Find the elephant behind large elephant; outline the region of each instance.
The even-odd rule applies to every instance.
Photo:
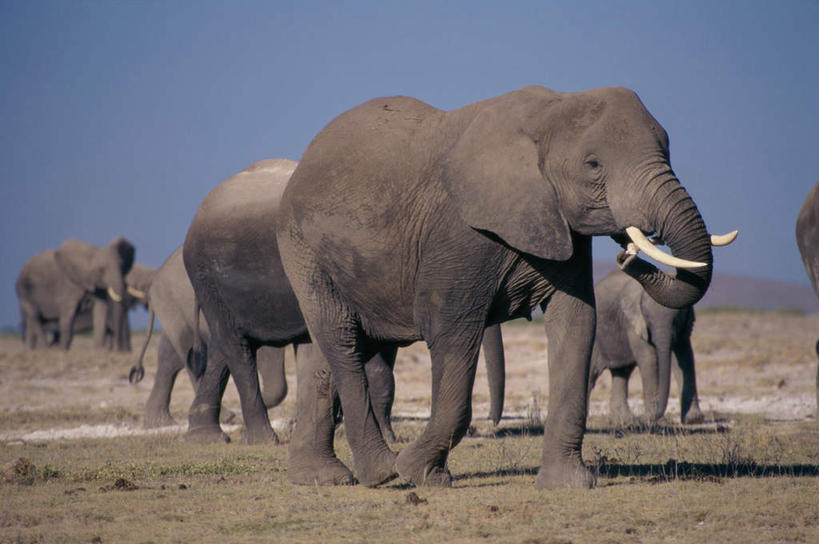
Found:
[[[78,311],[87,307],[93,314],[94,345],[100,348],[105,346],[106,321],[114,332],[114,347],[120,351],[129,351],[130,345],[127,323],[127,311],[123,299],[126,295],[126,276],[133,266],[135,249],[128,241],[120,237],[113,240],[105,247],[99,247],[74,239],[69,239],[56,250],[47,250],[35,256],[24,265],[16,283],[16,290],[20,304],[24,343],[30,348],[47,345],[46,329],[56,323],[59,334],[59,346],[68,350],[72,340]]]
[[[664,414],[668,399],[672,366],[681,389],[681,420],[685,423],[697,423],[703,420],[697,394],[693,351],[690,340],[695,317],[693,307],[673,309],[662,306],[647,295],[640,284],[620,270],[614,270],[596,284],[595,293],[597,318],[595,340],[591,360],[589,391],[593,388],[596,380],[604,370],[609,369],[613,378],[610,405],[612,415],[624,424],[636,420],[628,405],[628,380],[635,367],[639,367],[642,381],[645,411],[649,421],[655,422]]]
[[[536,482],[537,487],[590,487],[595,478],[582,462],[581,450],[586,418],[588,372],[595,325],[591,245],[592,235],[610,235],[627,247],[619,262],[658,302],[674,308],[694,304],[709,287],[712,270],[711,240],[698,210],[670,168],[667,134],[631,90],[612,88],[565,94],[534,86],[446,112],[408,97],[377,98],[347,111],[330,122],[311,142],[282,197],[277,224],[280,258],[314,338],[329,363],[340,394],[356,474],[362,483],[375,486],[399,475],[415,484],[450,485],[447,455],[467,432],[478,350],[485,327],[543,309],[549,350],[549,402],[541,463]],[[396,455],[382,439],[370,406],[363,364],[383,346],[409,343],[426,340],[432,357],[432,416],[420,438]],[[645,235],[653,233],[666,242],[675,258],[661,252],[658,259],[679,269],[672,276],[636,257],[636,248],[655,254]]]
[[[819,182],[809,192],[798,214],[796,225],[796,239],[802,261],[815,293],[819,296]],[[816,398],[817,406],[816,413],[819,414],[819,365],[818,363],[816,377]],[[815,352],[819,358],[819,340],[815,345]]]
[[[223,357],[210,357],[191,411],[189,433],[217,440],[223,435],[218,425],[218,403],[228,367],[238,388],[249,442],[269,441],[272,431],[260,396],[256,370],[256,352],[262,346],[295,345],[297,356],[297,424],[291,437],[289,477],[294,483],[351,483],[352,473],[334,456],[333,441],[338,401],[330,372],[321,353],[310,345],[311,340],[290,284],[282,269],[273,226],[280,196],[296,164],[279,158],[257,162],[217,187],[201,202],[182,249],[185,268],[210,329],[210,341]],[[391,435],[389,418],[394,388],[392,372],[397,346],[386,346],[372,354],[365,373],[373,393],[368,400],[376,414],[380,437]],[[490,389],[502,395],[503,382],[499,378]],[[493,414],[500,415],[501,398],[493,403]],[[490,336],[500,343],[501,337],[498,331]],[[501,359],[497,367],[502,379],[503,369]],[[493,348],[487,357],[503,351]]]

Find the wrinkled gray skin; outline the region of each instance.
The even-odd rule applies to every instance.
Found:
[[[59,335],[58,341],[61,348],[68,349],[71,343],[78,312],[90,312],[94,334],[94,346],[104,349],[106,328],[110,327],[114,336],[113,346],[119,351],[127,351],[131,348],[127,320],[127,299],[117,303],[110,299],[107,292],[109,288],[122,298],[125,293],[125,275],[131,270],[134,260],[134,247],[127,241],[119,236],[104,247],[99,247],[74,239],[69,239],[56,250],[47,250],[30,259],[23,267],[16,283],[16,288],[21,310],[24,343],[30,348],[48,345],[46,330],[56,328]]]
[[[186,369],[195,392],[205,368],[194,368],[193,361],[194,318],[192,310],[196,303],[193,290],[184,268],[181,246],[174,251],[157,271],[149,288],[145,290],[149,309],[149,328],[136,365],[131,369],[130,378],[132,384],[140,381],[144,375],[143,358],[152,334],[155,316],[162,324],[163,328],[158,347],[158,366],[152,389],[146,404],[144,423],[146,429],[176,424],[169,412],[171,394],[177,375],[182,369]],[[262,397],[268,409],[277,405],[286,397],[287,387],[284,371],[284,349],[265,347],[259,351],[258,369],[263,383]],[[200,338],[203,344],[201,349],[206,351],[210,334],[206,323],[200,322]],[[214,356],[218,356],[218,351],[210,351]]]
[[[335,386],[328,366],[320,351],[313,348],[298,303],[282,268],[277,246],[274,225],[280,197],[296,163],[282,159],[269,159],[255,164],[216,187],[201,203],[187,235],[183,250],[184,264],[203,313],[210,327],[211,344],[217,346],[223,358],[210,357],[190,413],[188,434],[192,440],[213,441],[225,438],[218,424],[219,402],[229,370],[239,391],[248,442],[254,443],[275,440],[260,393],[256,372],[256,352],[259,347],[295,345],[297,364],[297,418],[290,445],[289,479],[296,484],[348,484],[354,481],[351,472],[335,457],[333,439],[339,407]],[[389,345],[371,354],[364,375],[374,393],[371,398],[379,439],[392,438],[389,415],[393,399],[394,384],[392,372],[397,346]],[[492,391],[502,391],[502,381],[496,379]],[[494,413],[500,414],[500,403],[494,401]]]
[[[530,87],[451,111],[442,111],[409,97],[374,98],[334,119],[311,142],[283,195],[276,227],[282,262],[312,335],[328,361],[340,395],[356,476],[370,487],[399,476],[417,485],[451,485],[446,456],[467,432],[478,351],[485,327],[524,315],[541,305],[548,339],[549,405],[537,487],[592,487],[595,479],[580,457],[586,419],[588,374],[595,328],[591,235],[610,235],[623,244],[625,227],[633,226],[663,238],[675,256],[707,264],[697,269],[669,275],[639,258],[619,260],[656,300],[672,308],[693,305],[710,284],[712,256],[709,237],[699,212],[669,166],[668,136],[631,90],[612,88],[561,94],[541,87]],[[422,435],[396,455],[383,440],[372,412],[363,363],[386,346],[404,345],[423,339],[429,345],[432,362],[432,415]]]
[[[595,286],[597,321],[594,347],[592,352],[589,385],[590,393],[599,375],[607,368],[612,374],[612,388],[610,402],[611,413],[620,423],[629,424],[638,422],[628,406],[628,381],[635,367],[639,367],[642,380],[646,418],[653,423],[660,419],[665,412],[669,395],[672,361],[677,381],[681,388],[681,421],[688,424],[701,422],[704,418],[699,406],[696,385],[693,351],[690,340],[695,318],[693,307],[673,309],[662,306],[647,295],[640,284],[620,270],[613,270]]]
[[[815,293],[819,296],[819,183],[817,183],[808,194],[799,212],[796,225],[796,239],[802,261]],[[816,386],[817,415],[819,415],[819,365],[817,365]],[[819,358],[819,340],[814,347]]]

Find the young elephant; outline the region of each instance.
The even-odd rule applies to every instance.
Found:
[[[663,263],[680,269],[670,276],[638,257],[631,244],[619,262],[658,302],[673,307],[691,306],[709,287],[712,267],[711,239],[696,206],[671,170],[667,134],[631,90],[612,88],[567,94],[533,86],[446,112],[409,97],[376,98],[337,116],[312,140],[282,197],[276,227],[281,260],[313,338],[327,359],[339,391],[356,475],[363,484],[374,486],[398,476],[418,485],[451,485],[447,455],[466,433],[471,419],[471,397],[479,348],[486,327],[543,309],[548,346],[549,402],[537,487],[592,487],[595,477],[582,462],[581,451],[586,419],[588,373],[595,323],[590,236],[609,235],[624,245],[630,240],[650,256],[655,250],[644,235],[655,233],[666,242],[674,256],[659,252]],[[422,340],[429,345],[432,363],[432,408],[430,421],[417,440],[396,455],[382,439],[370,406],[370,391],[364,375],[365,362],[380,349]]]
[[[104,247],[99,247],[74,239],[67,240],[56,250],[47,250],[35,256],[24,265],[17,280],[16,288],[21,310],[24,343],[30,348],[47,345],[46,330],[57,331],[60,348],[69,349],[72,340],[79,311],[88,311],[93,321],[94,345],[98,348],[105,347],[106,328],[110,327],[114,336],[114,347],[119,351],[128,351],[130,347],[129,330],[127,324],[127,309],[125,305],[126,277],[133,265],[135,249],[127,240],[117,237]]]
[[[589,393],[602,372],[608,368],[612,376],[610,407],[612,415],[626,424],[636,421],[628,405],[628,380],[635,367],[639,367],[642,380],[646,417],[653,423],[663,416],[668,401],[672,360],[676,379],[681,388],[681,419],[683,423],[697,423],[705,419],[700,409],[697,395],[693,352],[690,340],[695,317],[692,305],[677,310],[664,307],[652,299],[638,282],[620,270],[614,270],[596,284],[595,291],[597,318],[595,341],[592,353],[589,383]]]
[[[219,402],[229,368],[239,391],[248,440],[252,443],[268,441],[274,437],[260,393],[256,370],[256,352],[262,346],[281,347],[293,343],[297,356],[297,419],[291,440],[288,476],[292,482],[302,484],[340,484],[353,482],[352,474],[336,457],[332,446],[338,408],[337,393],[326,361],[319,350],[314,349],[297,300],[283,271],[273,226],[282,192],[297,163],[282,159],[270,159],[258,162],[217,186],[202,202],[189,229],[183,249],[185,268],[210,329],[211,342],[224,357],[210,357],[191,410],[189,436],[204,440],[222,440],[224,435],[218,425]],[[375,415],[380,439],[388,437],[389,425],[378,414],[388,414],[392,401],[392,372],[397,346],[391,345],[372,352],[362,377],[371,385],[373,393],[367,400]]]

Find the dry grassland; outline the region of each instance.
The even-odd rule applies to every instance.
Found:
[[[474,395],[474,430],[449,456],[455,485],[450,489],[412,488],[398,481],[378,489],[295,487],[286,482],[287,447],[242,445],[239,425],[226,426],[233,443],[196,447],[181,440],[182,426],[151,434],[141,431],[142,408],[152,384],[156,349],[149,349],[146,380],[134,387],[126,381],[135,355],[102,354],[89,350],[90,338],[80,337],[72,351],[25,352],[17,338],[0,339],[0,542],[406,542],[473,541],[542,543],[601,542],[819,542],[819,426],[814,416],[816,359],[812,349],[819,332],[819,317],[771,313],[701,313],[696,320],[694,341],[701,405],[710,421],[688,428],[678,425],[679,401],[674,393],[664,423],[654,428],[616,429],[605,416],[610,381],[605,376],[592,394],[590,425],[584,443],[584,460],[598,472],[598,488],[591,491],[565,490],[544,492],[533,489],[542,438],[541,425],[548,403],[548,377],[545,362],[546,340],[538,323],[515,322],[503,328],[508,363],[506,417],[497,430],[483,419],[488,412],[485,374],[481,362]],[[400,448],[420,432],[429,408],[429,360],[423,344],[400,350],[397,365],[396,427]],[[289,398],[270,415],[286,442],[294,410],[295,374],[292,360],[288,359]],[[182,424],[193,395],[186,376],[180,375],[171,406],[172,415]],[[638,373],[631,388],[633,409],[641,411]],[[351,458],[340,428],[336,447],[345,463]],[[239,414],[238,396],[230,385],[225,404]]]

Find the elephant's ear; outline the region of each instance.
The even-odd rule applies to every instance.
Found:
[[[121,237],[117,237],[109,243],[107,247],[116,253],[120,264],[121,273],[123,276],[127,274],[133,266],[135,257],[135,249],[133,245],[125,239]]]
[[[455,203],[461,218],[471,227],[492,233],[514,248],[541,258],[564,261],[570,258],[573,252],[569,226],[561,210],[556,191],[540,170],[538,142],[522,128],[521,113],[501,103],[485,106],[475,117],[449,153],[443,168],[443,184]]]
[[[647,296],[640,285],[640,291],[639,296],[631,296],[633,292],[629,293],[628,290],[623,290],[621,294],[621,305],[630,330],[642,340],[646,342],[650,342],[650,334],[648,328],[642,309],[641,301],[643,296]]]
[[[101,286],[102,270],[98,265],[97,255],[99,248],[85,242],[72,238],[64,242],[55,252],[55,257],[59,267],[72,281],[87,291],[94,291],[96,287]]]

